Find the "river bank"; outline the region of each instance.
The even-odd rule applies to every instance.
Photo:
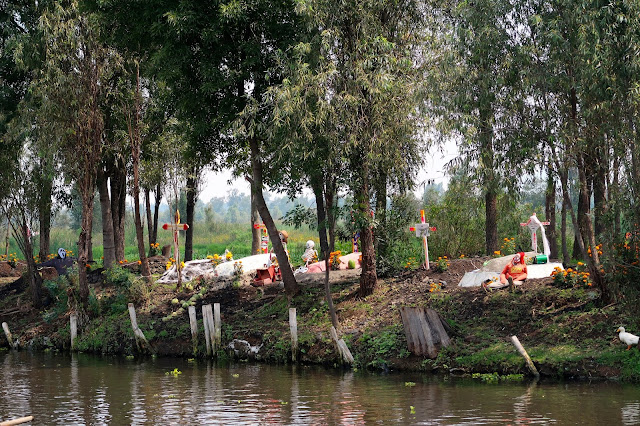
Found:
[[[392,278],[380,279],[374,294],[365,298],[358,298],[358,270],[331,272],[333,298],[341,327],[341,334],[355,358],[354,368],[363,369],[420,371],[461,375],[477,373],[498,375],[527,374],[525,363],[510,342],[511,335],[517,335],[543,376],[561,379],[603,378],[634,382],[640,381],[640,352],[636,347],[627,352],[614,331],[622,325],[634,333],[640,325],[634,311],[622,304],[600,306],[597,292],[583,288],[556,288],[551,278],[531,280],[515,292],[501,291],[486,293],[480,288],[461,288],[456,285],[464,273],[477,268],[485,258],[452,260],[447,271],[440,273],[411,270]],[[135,302],[138,324],[157,356],[205,357],[201,308],[203,304],[220,303],[222,316],[222,345],[225,349],[233,339],[240,339],[260,348],[254,359],[268,363],[291,363],[288,307],[296,307],[298,317],[299,363],[340,366],[340,359],[329,333],[330,323],[322,282],[323,274],[306,275],[300,280],[301,292],[290,300],[276,284],[257,289],[248,284],[251,277],[198,281],[176,295],[174,284],[153,284],[150,289],[136,276],[120,269],[99,276],[93,287],[88,316],[83,320],[75,348],[81,352],[138,356],[126,303]],[[45,282],[50,296],[49,305],[43,312],[29,308],[28,293],[21,282],[6,277],[0,285],[0,321],[6,321],[22,349],[66,351],[70,349],[69,312],[76,306],[72,288],[64,278]],[[437,310],[451,328],[452,343],[433,360],[409,353],[399,310],[400,306],[424,306]],[[201,339],[194,355],[186,306],[195,305]],[[222,349],[218,357],[233,357],[232,353]],[[0,347],[8,348],[8,341],[1,336]]]

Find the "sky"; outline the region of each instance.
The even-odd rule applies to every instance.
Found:
[[[232,177],[231,170],[227,169],[216,173],[210,171],[206,172],[203,180],[203,184],[199,199],[206,203],[212,198],[217,197],[225,197],[230,189],[236,189],[240,192],[247,194],[249,193],[249,183],[243,178],[236,178],[228,182]],[[429,179],[435,180],[435,183],[443,183],[446,189],[448,179],[444,172],[444,168],[445,164],[457,156],[458,152],[454,143],[447,143],[443,148],[443,152],[425,153],[425,165],[420,171],[418,175],[416,191],[418,196],[422,194],[422,183]],[[306,195],[310,196],[311,191]]]

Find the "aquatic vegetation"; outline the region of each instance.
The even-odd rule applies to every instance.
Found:
[[[165,375],[169,376],[170,375],[174,377],[177,377],[183,373],[176,368],[174,368],[174,370],[167,372],[165,372]]]

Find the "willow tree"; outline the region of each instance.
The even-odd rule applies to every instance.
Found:
[[[119,56],[101,43],[93,14],[80,13],[77,0],[56,4],[51,12],[42,15],[41,24],[45,39],[45,57],[42,75],[33,83],[42,101],[41,113],[49,117],[51,131],[60,136],[59,148],[64,166],[64,173],[72,179],[81,198],[82,206],[81,232],[78,239],[79,295],[83,306],[88,306],[89,292],[85,265],[89,258],[89,244],[97,170],[102,151],[104,122],[102,106],[107,95],[105,82],[120,62]]]
[[[394,180],[405,185],[417,167],[418,142],[416,137],[419,122],[415,113],[418,104],[420,59],[419,50],[423,17],[420,3],[412,1],[388,2],[351,2],[311,1],[299,4],[299,10],[306,19],[310,36],[293,50],[295,54],[284,67],[285,80],[269,92],[270,103],[274,106],[273,124],[282,131],[278,145],[291,160],[290,170],[298,170],[315,192],[321,230],[324,212],[321,191],[330,187],[330,171],[343,165],[354,201],[354,218],[360,231],[363,267],[360,284],[360,295],[365,296],[373,292],[377,279],[373,232],[375,224],[371,202],[375,192],[386,200],[387,183]],[[381,175],[384,189],[375,191],[373,185]],[[320,234],[323,252],[325,238]]]

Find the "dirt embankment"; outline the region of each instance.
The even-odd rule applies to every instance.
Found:
[[[553,286],[551,278],[530,280],[514,292],[501,290],[487,293],[480,288],[461,288],[456,286],[465,272],[479,268],[486,258],[453,259],[447,272],[436,273],[419,270],[408,270],[394,277],[381,279],[374,293],[366,298],[358,297],[358,271],[331,272],[332,295],[340,323],[340,331],[351,350],[359,368],[420,370],[442,373],[527,373],[524,362],[510,343],[510,336],[517,335],[544,376],[568,378],[585,377],[616,377],[631,381],[640,379],[640,350],[625,351],[614,332],[618,326],[625,325],[628,331],[638,330],[640,322],[621,305],[602,306],[595,291],[581,289],[560,289]],[[201,338],[194,355],[186,309],[178,310],[192,303],[201,319],[202,304],[220,303],[222,314],[222,343],[225,348],[235,339],[243,340],[259,350],[255,358],[263,361],[285,363],[291,360],[288,307],[297,307],[300,354],[300,362],[339,365],[340,360],[329,334],[330,320],[324,296],[323,273],[300,277],[301,293],[290,299],[277,284],[259,288],[249,286],[249,278],[238,280],[197,281],[190,289],[176,293],[174,285],[153,285],[150,294],[143,295],[106,283],[95,283],[92,317],[85,318],[77,344],[78,349],[89,352],[135,355],[137,351],[126,308],[127,295],[137,294],[138,323],[158,355],[183,356],[205,356],[202,319],[199,324]],[[7,321],[23,347],[69,349],[68,317],[72,301],[61,307],[61,294],[42,313],[29,308],[28,293],[22,284],[0,283],[0,321]],[[409,353],[399,310],[400,306],[426,306],[439,312],[451,329],[452,345],[441,349],[435,360]],[[0,337],[0,345],[7,346],[6,339]],[[234,356],[223,350],[218,356]]]

